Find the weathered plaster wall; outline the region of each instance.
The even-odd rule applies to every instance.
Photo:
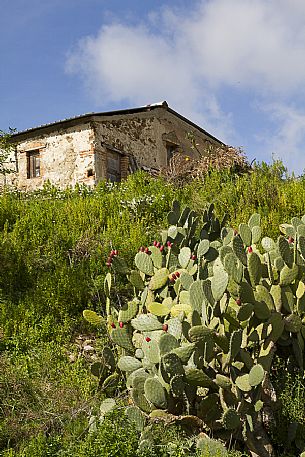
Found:
[[[28,191],[42,187],[44,183],[48,180],[54,185],[62,187],[73,186],[77,183],[84,183],[90,185],[94,185],[94,171],[95,167],[94,144],[94,132],[90,124],[91,123],[87,123],[65,129],[62,128],[50,133],[38,134],[29,139],[25,139],[19,142],[17,148],[18,170],[18,188],[24,190]],[[27,152],[36,149],[40,150],[40,177],[31,178],[27,178]],[[93,170],[93,176],[87,177],[88,170]]]
[[[161,137],[163,130],[160,124],[153,114],[154,113],[143,113],[108,116],[104,116],[100,118],[95,117],[96,149],[103,149],[101,144],[106,143],[128,154],[134,155],[139,165],[144,165],[148,167],[157,168],[161,165],[165,164],[165,157]]]
[[[179,150],[191,156],[197,155],[196,151],[192,151],[190,140],[185,139],[188,133],[193,132],[195,137],[195,141],[199,144],[199,148],[203,154],[207,145],[214,141],[211,138],[165,109],[161,107],[148,112],[129,114],[123,116],[117,115],[111,116],[95,117],[94,126],[96,133],[95,141],[97,150],[101,149],[101,155],[103,152],[102,143],[107,143],[118,149],[135,156],[138,164],[153,168],[160,168],[167,166],[167,144],[177,145]]]
[[[164,109],[160,109],[159,121],[163,124],[164,132],[162,137],[163,143],[170,142],[179,145],[178,150],[192,157],[197,158],[199,153],[191,148],[191,141],[187,137],[188,134],[192,133],[198,149],[201,155],[205,155],[208,147],[212,144],[220,144],[208,135],[207,135],[197,128],[191,125],[187,122]]]
[[[14,147],[8,156],[6,161],[4,165],[6,169],[12,170],[12,173],[4,174],[6,175],[0,174],[0,190],[3,186],[7,185],[11,185],[16,186],[18,178],[18,174],[16,172],[16,161],[15,152]]]

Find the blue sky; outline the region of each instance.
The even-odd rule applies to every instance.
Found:
[[[0,129],[15,128],[19,130],[93,111],[102,111],[139,106],[164,100],[172,107],[230,145],[242,147],[250,160],[271,161],[272,157],[281,158],[289,169],[299,175],[305,168],[305,0],[97,0],[0,0],[1,11],[0,22],[1,56],[0,77]]]

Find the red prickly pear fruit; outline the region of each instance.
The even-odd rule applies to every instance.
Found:
[[[168,331],[168,324],[164,323],[162,326],[162,330],[166,332]]]
[[[180,273],[177,271],[175,274],[178,279],[180,277]]]
[[[158,243],[157,241],[156,246],[158,249],[161,245],[161,243],[159,242]]]
[[[151,338],[149,337],[147,337],[145,338],[146,342],[150,342],[151,340]]]
[[[196,255],[192,255],[191,258],[192,260],[196,260],[197,259]]]
[[[149,250],[147,246],[144,251],[144,252],[148,254]]]
[[[123,322],[120,322],[119,325],[120,328],[123,328],[124,324]]]
[[[253,251],[253,250],[252,246],[249,246],[248,249],[248,253],[252,253]]]
[[[118,250],[115,250],[113,251],[115,256],[119,255],[118,254]]]
[[[162,252],[164,250],[164,246],[162,244],[159,248],[160,251]]]
[[[140,252],[144,252],[145,250],[145,249],[142,245],[139,249]]]
[[[177,278],[176,274],[174,272],[172,275],[172,279],[176,280]]]
[[[111,266],[111,262],[106,262],[106,265],[109,269]]]
[[[290,244],[292,244],[294,241],[294,239],[290,236],[289,235],[288,242]]]
[[[170,249],[172,247],[172,243],[169,241],[167,241],[167,245]]]
[[[156,242],[158,241],[154,240],[153,245],[154,246],[156,247],[158,243]]]
[[[241,304],[241,299],[239,298],[236,299],[236,303],[239,307]]]
[[[111,258],[115,255],[115,251],[113,250],[111,250],[109,256]]]
[[[175,279],[172,275],[169,279],[171,283],[174,283],[175,281]]]
[[[117,327],[116,326],[112,321],[111,326],[113,329]]]

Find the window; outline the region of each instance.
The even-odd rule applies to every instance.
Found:
[[[118,153],[108,150],[107,151],[107,180],[111,181],[112,182],[117,182],[121,181],[121,155]]]
[[[35,150],[31,151],[27,151],[27,178],[33,178],[40,177],[40,154],[39,150]]]
[[[171,143],[167,143],[166,147],[167,153],[167,165],[169,165],[170,161],[172,158],[175,152],[177,152],[178,146],[175,144]]]

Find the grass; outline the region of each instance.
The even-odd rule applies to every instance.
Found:
[[[202,452],[196,449],[195,441],[195,437],[188,438],[179,428],[172,426],[168,427],[161,424],[154,425],[151,431],[157,444],[148,448],[142,452],[137,452],[140,435],[128,421],[121,409],[117,409],[108,415],[94,433],[90,433],[83,436],[75,437],[73,441],[68,442],[64,442],[58,437],[48,437],[44,434],[40,433],[25,446],[17,452],[12,450],[5,451],[1,456],[6,457],[89,457],[134,457],[137,455],[140,457],[243,457],[244,454],[237,451],[232,451],[225,454],[207,450]]]

